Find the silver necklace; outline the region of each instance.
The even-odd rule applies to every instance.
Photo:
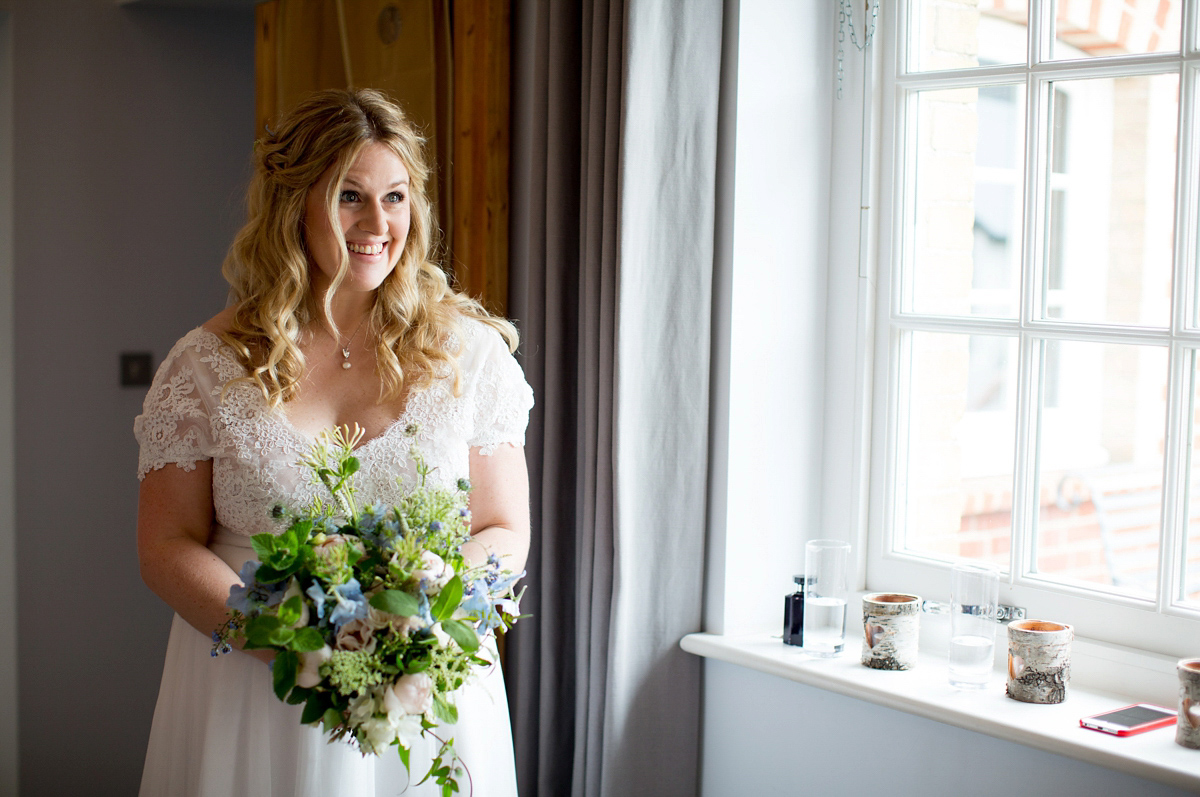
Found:
[[[353,366],[350,361],[350,346],[367,319],[365,316],[344,346],[340,346],[343,359],[341,367],[345,370],[349,369]]]

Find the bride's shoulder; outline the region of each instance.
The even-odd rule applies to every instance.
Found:
[[[172,369],[187,368],[193,371],[199,370],[212,373],[212,378],[222,382],[243,375],[243,370],[229,346],[221,336],[229,327],[232,312],[224,311],[208,321],[192,329],[176,342],[163,363],[163,368]]]
[[[206,330],[214,335],[218,337],[227,332],[231,329],[236,307],[229,307],[216,315],[201,325],[201,328]]]

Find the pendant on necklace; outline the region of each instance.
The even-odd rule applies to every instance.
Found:
[[[345,361],[341,364],[343,369],[351,369],[351,364],[349,360],[350,353],[348,348],[344,348],[341,350]]]

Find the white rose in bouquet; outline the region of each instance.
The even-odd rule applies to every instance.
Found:
[[[394,633],[403,638],[407,639],[411,632],[419,630],[426,627],[426,621],[419,615],[408,617],[392,614],[380,610],[370,606],[365,621],[372,629],[378,631],[390,628]]]
[[[455,575],[453,569],[437,554],[431,551],[424,551],[421,555],[422,567],[414,572],[414,578],[427,584],[430,591],[435,593],[441,590]]]
[[[434,682],[427,673],[422,672],[401,676],[392,686],[389,691],[400,708],[406,713],[416,715],[424,714],[432,708]]]
[[[376,641],[374,635],[374,629],[366,619],[352,619],[342,625],[337,631],[335,637],[335,643],[338,650],[355,651],[364,651],[368,653],[373,653],[376,647]]]

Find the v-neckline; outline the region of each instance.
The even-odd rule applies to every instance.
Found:
[[[410,394],[400,415],[385,427],[382,432],[361,442],[352,451],[357,456],[361,456],[378,441],[388,438],[401,424],[408,425],[413,396]],[[282,404],[276,408],[264,407],[268,416],[276,418],[282,427],[307,449],[316,444],[317,437],[297,427],[284,410]],[[204,326],[196,327],[212,338],[220,348],[232,349],[221,337]],[[245,370],[234,356],[233,361]]]
[[[378,441],[388,438],[394,430],[403,423],[407,424],[410,405],[406,405],[405,410],[380,433],[359,443],[352,451],[357,456],[361,456]],[[295,425],[283,410],[281,408],[274,410],[269,410],[270,414],[278,418],[283,426],[296,438],[308,448],[316,444],[317,437],[301,429]]]

